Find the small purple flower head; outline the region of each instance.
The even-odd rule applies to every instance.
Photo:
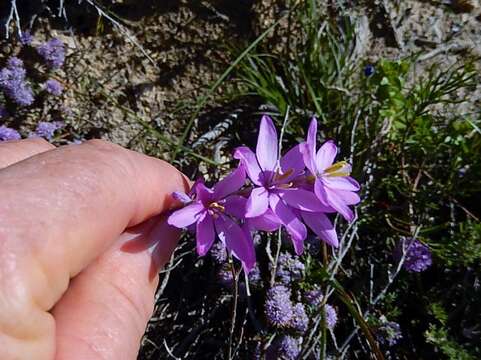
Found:
[[[37,50],[39,54],[45,61],[49,67],[53,69],[57,69],[63,66],[65,58],[65,50],[63,42],[56,38],[54,38],[39,46]]]
[[[316,307],[320,306],[322,302],[324,297],[322,292],[320,289],[316,288],[315,289],[309,290],[304,294],[306,300],[309,305]]]
[[[20,36],[20,38],[19,39],[21,44],[25,46],[31,45],[31,44],[33,40],[33,36],[28,31],[24,31]]]
[[[302,279],[305,268],[304,264],[301,262],[297,256],[293,257],[290,253],[281,253],[279,256],[276,272],[276,275],[280,283],[287,285],[292,281],[294,281]]]
[[[378,340],[381,344],[389,346],[393,346],[398,343],[399,340],[402,339],[402,334],[400,326],[398,323],[391,321],[386,321],[379,327],[377,331],[376,336]]]
[[[289,327],[291,323],[293,315],[293,305],[290,299],[291,295],[290,290],[286,287],[282,285],[277,285],[268,290],[267,295],[267,299],[265,305],[265,311],[267,319],[272,326],[281,327]]]
[[[220,284],[226,287],[231,287],[233,283],[234,280],[231,268],[228,264],[224,264],[219,270],[217,276],[218,279]]]
[[[64,127],[64,123],[60,121],[55,121],[57,122],[39,122],[35,131],[35,132],[34,136],[43,137],[49,140],[51,140],[54,135],[55,131],[56,131],[61,128]]]
[[[309,321],[309,319],[306,313],[304,305],[301,303],[297,303],[293,308],[293,316],[290,325],[292,329],[301,334],[305,333],[308,327]]]
[[[210,251],[210,254],[215,263],[219,264],[219,265],[224,263],[226,262],[228,257],[227,250],[225,246],[222,242],[216,242],[216,243],[212,245],[212,247]]]
[[[335,308],[328,304],[327,303],[324,307],[325,315],[325,319],[327,328],[332,330],[335,326],[337,322],[338,319],[336,310],[335,309]]]
[[[403,253],[403,248],[405,253],[405,259],[403,265],[404,269],[409,272],[423,272],[432,265],[432,255],[430,250],[428,246],[422,243],[416,239],[408,238],[402,238],[398,244],[395,250],[394,256],[398,262],[401,258]]]
[[[0,87],[6,95],[9,98],[17,104],[21,106],[27,106],[33,104],[34,98],[32,90],[25,80],[26,72],[23,66],[23,61],[15,57],[11,57],[7,62],[7,66],[0,71]]]
[[[371,64],[368,64],[364,69],[364,74],[366,77],[370,77],[370,76],[374,75],[375,71],[375,67]]]
[[[55,96],[59,96],[62,94],[63,90],[63,86],[61,83],[54,79],[50,79],[46,81],[44,85],[44,89],[50,94],[54,95]]]
[[[14,129],[2,125],[1,127],[0,125],[0,141],[17,140],[21,139],[21,137],[19,133]]]
[[[231,253],[242,262],[246,271],[250,271],[255,263],[255,250],[249,229],[245,225],[240,226],[233,218],[243,219],[246,199],[239,195],[235,194],[245,183],[245,167],[240,166],[211,189],[205,186],[203,182],[197,182],[193,188],[193,200],[184,207],[171,214],[168,219],[169,224],[178,228],[186,228],[194,224],[196,228],[197,252],[202,257],[210,250],[214,242],[216,233],[220,239]]]
[[[266,358],[268,360],[280,360],[278,359],[287,360],[295,360],[299,355],[301,350],[299,340],[290,336],[283,336],[277,340],[271,345],[267,351]]]
[[[261,283],[262,280],[261,275],[260,269],[257,263],[255,265],[249,273],[248,275],[249,285],[253,286],[254,287],[258,287]]]

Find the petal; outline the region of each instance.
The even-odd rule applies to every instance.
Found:
[[[326,186],[332,189],[342,190],[349,191],[357,191],[361,188],[360,187],[356,180],[350,177],[335,177],[323,176],[323,181]]]
[[[214,200],[214,196],[213,198],[214,193],[212,189],[208,188],[203,182],[197,182],[194,190],[196,194],[198,200],[200,200],[203,204],[207,206],[208,204]]]
[[[253,242],[249,232],[246,229],[244,230],[237,224],[229,218],[221,214],[215,221],[215,227],[218,235],[235,257],[242,261],[247,272],[255,265],[255,254]]]
[[[234,158],[239,159],[245,167],[247,174],[253,183],[257,185],[262,185],[262,172],[258,162],[256,156],[248,147],[243,146],[236,148],[234,154]]]
[[[239,195],[232,195],[228,197],[227,197],[223,203],[221,204],[225,207],[225,212],[230,215],[238,218],[241,219],[245,217],[247,199]]]
[[[287,189],[277,190],[276,192],[288,205],[300,210],[312,212],[325,212],[329,211],[329,208],[321,203],[317,197],[313,192],[299,188],[293,189]]]
[[[333,164],[337,153],[337,147],[333,141],[329,140],[324,143],[318,151],[316,155],[316,166],[319,172],[320,172],[327,168]]]
[[[354,218],[354,214],[353,212],[346,203],[340,196],[344,195],[343,194],[337,191],[329,189],[330,188],[325,188],[326,193],[329,204],[337,211],[348,221],[352,221]]]
[[[291,236],[296,254],[300,255],[303,251],[303,242],[307,235],[307,230],[305,226],[297,217],[291,209],[286,205],[283,202],[278,195],[274,194],[269,197],[271,209],[285,227],[288,232]]]
[[[278,141],[276,129],[274,125],[272,120],[267,116],[263,116],[261,120],[256,150],[256,155],[260,166],[262,170],[270,171],[274,171],[277,165],[278,155]]]
[[[301,212],[301,215],[304,221],[309,228],[324,241],[330,245],[337,248],[339,244],[337,235],[336,230],[331,222],[327,216],[323,213],[315,213]]]
[[[203,219],[197,223],[196,232],[196,236],[197,252],[199,256],[204,256],[208,252],[212,245],[214,241],[215,237],[215,233],[213,220],[212,216],[207,213],[206,214]]]
[[[361,200],[358,194],[354,192],[348,191],[336,190],[336,192],[341,200],[347,205],[354,205],[358,204]]]
[[[290,174],[283,180],[286,182],[290,181],[290,180],[299,175],[304,171],[305,165],[303,159],[303,155],[301,151],[301,146],[297,145],[291,149],[280,159],[280,163],[282,174]]]
[[[225,177],[220,181],[213,187],[214,193],[213,197],[217,200],[223,199],[228,195],[233,193],[237,191],[244,185],[246,176],[244,164],[240,164],[240,166]]]
[[[247,201],[246,208],[246,215],[245,213],[246,218],[250,218],[259,216],[265,213],[268,208],[269,203],[268,200],[269,192],[263,187],[259,187],[253,189]]]
[[[172,193],[172,197],[176,200],[184,204],[186,204],[192,202],[192,200],[187,194],[183,192],[178,192],[176,191]]]
[[[309,126],[307,135],[306,142],[301,144],[300,149],[302,153],[304,162],[306,166],[313,174],[317,173],[315,161],[316,146],[317,132],[317,118],[313,117]]]
[[[314,185],[314,191],[317,197],[323,205],[327,206],[331,205],[330,204],[328,200],[326,191],[325,186],[322,180],[316,178]]]
[[[201,213],[205,208],[202,203],[198,202],[189,205],[174,212],[169,216],[167,221],[169,225],[174,226],[178,228],[184,228],[192,224],[197,221]]]
[[[256,217],[247,219],[247,223],[250,229],[255,230],[266,231],[271,232],[277,230],[281,224],[278,218],[270,208],[263,215]]]

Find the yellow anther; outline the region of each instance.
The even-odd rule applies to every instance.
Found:
[[[342,177],[349,176],[351,172],[351,165],[349,164],[345,161],[340,161],[325,169],[323,175],[331,177]]]

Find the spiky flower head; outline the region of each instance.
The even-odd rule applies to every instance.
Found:
[[[0,125],[0,141],[17,140],[19,140],[21,137],[19,133],[14,129],[2,125],[1,127]]]
[[[289,327],[293,316],[293,305],[290,299],[291,295],[291,291],[287,287],[283,285],[276,285],[270,289],[267,293],[267,299],[265,305],[265,312],[268,322],[272,325],[278,327]]]
[[[273,343],[269,348],[266,355],[266,359],[269,360],[279,359],[286,360],[295,360],[299,356],[301,348],[300,349],[299,339],[289,336],[285,335],[280,338]]]
[[[309,319],[306,313],[304,305],[301,303],[297,303],[293,308],[293,316],[291,322],[291,328],[297,332],[301,334],[305,333],[308,327],[309,321]]]
[[[26,81],[26,72],[23,66],[23,61],[16,57],[10,57],[7,62],[7,66],[0,71],[0,87],[8,98],[20,106],[27,106],[33,104],[34,98],[32,90]]]
[[[56,38],[52,38],[52,39],[45,43],[41,45],[37,48],[37,51],[41,57],[42,57],[49,67],[53,69],[57,69],[63,66],[65,59],[65,50],[63,42]]]
[[[405,257],[403,267],[406,271],[411,272],[423,272],[432,265],[432,255],[430,250],[428,246],[420,242],[419,240],[411,238],[402,238],[395,249],[394,256],[398,262],[402,257],[403,252],[405,253]]]
[[[325,315],[326,327],[332,330],[335,326],[338,320],[337,313],[334,307],[328,304],[327,303],[324,307]]]
[[[276,276],[279,282],[287,286],[290,282],[302,279],[305,268],[304,264],[300,261],[298,256],[293,256],[289,253],[282,253],[279,255],[276,272]]]
[[[58,81],[54,79],[50,79],[46,81],[44,85],[44,89],[50,94],[56,96],[58,96],[62,94],[63,90],[63,85]]]

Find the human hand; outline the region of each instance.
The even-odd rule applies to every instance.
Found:
[[[170,195],[173,191],[187,191],[188,182],[181,173],[165,162],[130,151],[106,142],[95,140],[83,144],[56,148],[40,139],[0,143],[0,359],[56,359],[81,360],[135,359],[139,348],[139,342],[153,309],[153,297],[157,284],[157,270],[167,262],[177,243],[178,232],[167,225],[159,214],[173,205]]]

